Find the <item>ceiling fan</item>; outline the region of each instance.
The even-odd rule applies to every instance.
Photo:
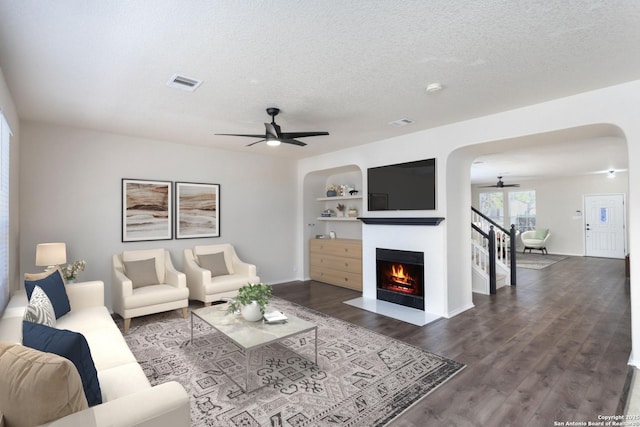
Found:
[[[295,139],[304,137],[330,135],[328,132],[321,131],[299,132],[281,132],[280,126],[275,123],[275,117],[279,114],[280,110],[279,108],[271,107],[266,109],[266,111],[272,118],[271,123],[265,123],[265,134],[217,134],[215,135],[236,136],[258,138],[263,138],[258,141],[249,144],[246,146],[251,146],[261,142],[266,141],[269,146],[276,146],[285,143],[300,146],[308,145],[305,143]]]
[[[502,176],[497,176],[498,180],[496,184],[494,185],[480,186],[480,188],[487,188],[492,187],[496,188],[513,187],[518,187],[521,185],[519,184],[504,184],[504,182],[502,180]]]

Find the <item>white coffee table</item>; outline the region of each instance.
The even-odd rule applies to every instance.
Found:
[[[288,314],[286,323],[269,324],[262,321],[251,322],[245,320],[239,315],[227,313],[228,304],[222,304],[191,310],[191,342],[193,342],[193,317],[197,317],[217,330],[238,346],[245,353],[246,365],[246,379],[244,388],[229,375],[225,373],[243,392],[248,393],[264,387],[265,385],[251,389],[249,383],[249,365],[251,352],[261,347],[271,344],[280,342],[290,337],[304,333],[314,331],[315,335],[314,346],[314,362],[317,366],[317,325]]]

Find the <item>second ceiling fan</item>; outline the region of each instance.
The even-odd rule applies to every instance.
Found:
[[[520,187],[520,184],[505,184],[502,180],[502,176],[497,176],[498,180],[496,184],[494,185],[480,186],[480,188],[495,188],[514,187]]]
[[[271,107],[266,109],[267,114],[271,116],[272,120],[271,123],[265,123],[265,134],[217,134],[215,135],[236,136],[258,138],[263,138],[247,145],[247,146],[251,146],[261,142],[266,141],[268,145],[275,146],[279,145],[281,143],[285,143],[300,146],[304,146],[308,144],[295,139],[304,137],[330,135],[328,132],[320,131],[296,132],[281,132],[280,126],[275,123],[275,117],[279,114],[280,110],[279,108]]]

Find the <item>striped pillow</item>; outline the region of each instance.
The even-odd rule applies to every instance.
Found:
[[[30,322],[42,324],[55,328],[56,322],[55,312],[53,306],[46,293],[39,286],[35,286],[28,304],[25,311],[24,317],[23,319]]]

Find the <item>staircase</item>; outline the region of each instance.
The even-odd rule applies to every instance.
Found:
[[[471,247],[472,259],[472,291],[483,294],[495,294],[498,289],[504,286],[516,286],[516,267],[515,262],[516,232],[513,224],[510,230],[505,229],[477,210],[472,207],[472,221],[471,225],[472,241]]]

